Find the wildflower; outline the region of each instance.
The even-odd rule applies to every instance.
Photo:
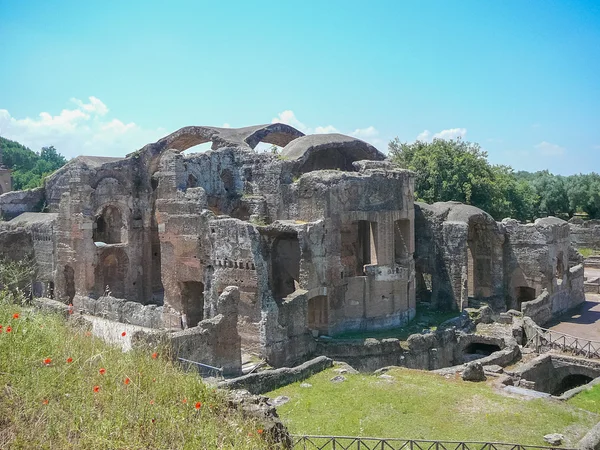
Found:
[[[103,375],[106,373],[106,369],[105,368],[101,368],[99,371],[100,374]]]
[[[158,353],[156,352],[155,352],[152,354],[152,358],[155,359],[158,357]]]
[[[129,385],[131,380],[129,379],[131,378],[126,377],[124,381],[125,386],[126,385]]]
[[[187,404],[187,399],[185,398],[183,398],[182,401],[183,404]]]
[[[257,432],[258,434],[262,434],[263,433],[263,429],[258,429]]]
[[[45,358],[43,361],[43,363],[47,366],[51,364],[52,360],[51,358]]]
[[[44,399],[42,402],[43,405],[47,405],[49,403],[48,399]]]
[[[156,378],[152,378],[154,379],[151,381],[156,382]]]
[[[101,388],[97,385],[96,384],[93,388],[93,392],[96,393],[98,393],[100,389]]]
[[[89,336],[87,337],[91,336],[92,333],[90,331],[86,331],[85,336]]]
[[[154,400],[150,400],[149,404],[150,402],[150,405],[154,405]]]
[[[19,319],[20,315],[19,313],[14,313],[13,315],[13,319]]]
[[[126,332],[124,330],[121,334],[122,337],[125,337],[126,336]]]
[[[71,314],[69,315],[73,314],[73,305],[72,303],[68,305],[68,314]]]
[[[10,325],[8,326],[7,326],[5,331],[8,333],[10,333],[12,331],[12,327]]]
[[[253,436],[253,433],[249,432],[248,435],[249,437]]]
[[[201,402],[196,402],[195,407],[196,410],[199,410],[201,408],[202,404]]]
[[[73,362],[73,361],[72,357],[68,357],[70,358],[67,358],[66,362],[69,364]]]
[[[154,418],[152,418],[151,421],[153,423],[155,423],[156,419]]]

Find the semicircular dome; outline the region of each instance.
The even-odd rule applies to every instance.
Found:
[[[290,142],[282,151],[282,157],[287,160],[297,161],[299,165],[299,172],[304,173],[317,170],[336,169],[346,171],[354,171],[352,163],[361,160],[371,160],[380,161],[385,159],[385,155],[380,152],[373,146],[362,140],[340,134],[318,134],[301,137]]]

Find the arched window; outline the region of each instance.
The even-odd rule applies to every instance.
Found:
[[[104,208],[101,213],[96,217],[93,235],[94,242],[102,242],[106,244],[113,244],[126,242],[126,229],[125,229],[120,209],[111,205]]]

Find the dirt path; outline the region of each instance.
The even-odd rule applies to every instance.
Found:
[[[560,322],[550,328],[550,329],[585,339],[600,342],[600,295],[587,293],[586,300],[579,309],[562,317]],[[586,275],[591,276],[589,275],[586,270]]]

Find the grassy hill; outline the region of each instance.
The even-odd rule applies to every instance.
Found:
[[[139,350],[125,353],[98,340],[85,331],[68,324],[59,316],[39,313],[0,303],[0,448],[105,449],[255,449],[268,448],[260,423],[242,416],[240,412],[229,408],[223,394],[207,387],[196,375],[181,372],[161,350]]]

